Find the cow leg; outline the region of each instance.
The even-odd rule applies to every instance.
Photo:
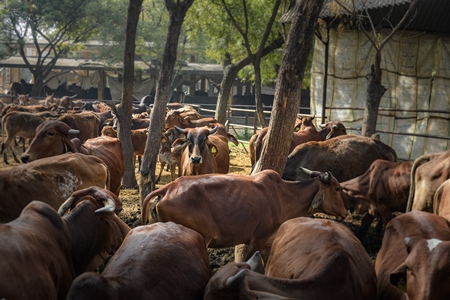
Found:
[[[20,164],[20,162],[17,157],[13,149],[11,149],[12,151],[13,157],[15,161],[15,162]]]
[[[165,164],[164,162],[160,161],[160,168],[159,173],[155,181],[155,185],[156,184],[159,182],[162,172],[164,168]]]
[[[7,155],[6,152],[3,152],[4,163],[8,165],[9,165],[9,163],[7,159]]]
[[[361,221],[361,225],[359,229],[356,234],[356,235],[360,240],[365,235],[367,231],[374,219],[374,216],[369,213],[366,213],[362,219]]]
[[[138,156],[138,170],[140,170],[140,168],[142,161],[142,156]]]
[[[175,175],[175,171],[176,165],[174,164],[170,164],[170,169],[171,179],[172,181],[176,179]]]

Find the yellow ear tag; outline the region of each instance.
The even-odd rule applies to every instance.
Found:
[[[300,130],[300,126],[296,126],[295,129],[296,133],[297,132]]]
[[[162,143],[166,143],[167,141],[167,140],[164,136],[161,141]]]
[[[406,286],[405,277],[401,277],[401,278],[398,282],[398,287],[401,291],[406,293],[407,291]]]
[[[210,148],[211,150],[210,149],[211,153],[215,154],[216,152],[217,154],[217,148],[214,146],[213,146]]]

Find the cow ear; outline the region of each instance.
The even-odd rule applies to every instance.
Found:
[[[318,192],[315,196],[312,202],[309,210],[308,213],[311,214],[313,213],[315,209],[321,205],[323,200],[323,192]]]
[[[207,138],[206,144],[207,142],[207,146],[208,146],[211,153],[214,157],[216,157],[219,151],[216,145],[213,143],[208,139]]]
[[[172,152],[175,152],[181,149],[186,147],[188,142],[188,140],[184,138],[179,138],[175,140],[172,145]]]
[[[390,275],[390,283],[395,286],[401,291],[406,293],[407,291],[407,286],[406,281],[407,283],[407,277],[406,273],[407,269],[406,265],[402,264],[400,266],[393,271]]]
[[[239,143],[237,139],[231,134],[228,133],[227,136],[229,141],[233,142],[234,145],[237,146],[239,145]]]

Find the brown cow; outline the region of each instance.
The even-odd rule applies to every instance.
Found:
[[[433,208],[433,200],[435,193],[438,188],[445,180],[450,179],[450,150],[448,150],[443,152],[423,155],[417,158],[414,162],[411,173],[411,184],[407,207],[407,211],[414,210],[419,210],[432,212]]]
[[[298,131],[292,133],[292,139],[290,148],[289,152],[291,153],[298,145],[311,141],[324,141],[337,136],[346,135],[346,128],[341,122],[332,121],[322,126],[322,128],[319,132],[312,124],[302,130]],[[262,130],[255,141],[254,145],[255,149],[255,163],[259,160],[264,142],[265,142],[268,129],[266,130]]]
[[[44,105],[32,105],[28,106],[20,105],[7,105],[2,111],[2,117],[6,115],[8,113],[14,111],[19,111],[33,113],[41,112],[50,111],[51,108],[43,106]]]
[[[0,277],[7,280],[0,280],[0,294],[3,299],[65,299],[67,293],[73,280],[84,271],[92,271],[104,262],[104,253],[110,253],[116,250],[130,229],[114,212],[114,202],[113,195],[106,194],[106,197],[98,197],[101,193],[96,192],[97,196],[85,195],[80,197],[75,194],[71,196],[76,198],[77,205],[70,213],[62,217],[49,205],[40,201],[32,201],[23,211],[19,218],[6,224],[0,225],[0,255],[5,258],[0,261]],[[102,255],[103,259],[97,260]]]
[[[48,118],[53,116],[50,112],[33,113],[18,111],[11,111],[5,115],[2,119],[2,135],[4,139],[2,145],[1,151],[4,155],[4,162],[8,165],[7,154],[3,151],[9,147],[13,155],[14,159],[17,163],[20,163],[11,145],[17,135],[25,140],[31,139],[35,136],[36,128]],[[24,146],[25,148],[25,141]]]
[[[112,299],[202,299],[205,287],[211,276],[211,270],[207,252],[201,235],[190,229],[171,222],[136,227],[129,232],[121,246],[110,260],[105,269],[101,274],[90,272],[82,274],[73,283],[67,298],[71,300],[81,299],[85,300]]]
[[[141,164],[141,158],[144,153],[146,143],[148,135],[148,129],[137,129],[135,130],[131,130],[131,137],[134,157],[133,158],[133,166],[135,165],[135,161],[136,155],[138,158],[139,168]],[[109,136],[114,138],[118,138],[118,134],[116,130],[114,130],[112,126],[104,126],[101,133],[101,136]]]
[[[272,170],[265,170],[252,176],[221,174],[190,176],[183,176],[150,193],[144,200],[142,211],[142,224],[147,223],[148,207],[152,206],[152,216],[154,221],[172,221],[193,229],[202,234],[208,247],[215,248],[227,247],[249,243],[248,253],[252,253],[263,248],[266,242],[284,221],[301,216],[310,216],[316,212],[322,212],[336,217],[340,220],[344,219],[347,213],[338,182],[330,173],[323,173],[307,171],[314,178],[300,182],[289,182],[282,180],[279,174]]]
[[[441,300],[448,299],[450,292],[449,276],[450,252],[450,222],[444,218],[424,211],[412,211],[392,219],[388,224],[382,242],[381,248],[376,258],[375,265],[378,280],[377,281],[378,299],[426,299]]]
[[[375,160],[364,174],[347,181],[341,183],[343,194],[349,207],[362,206],[372,206],[372,209],[366,213],[361,222],[361,227],[356,235],[361,238],[366,232],[373,220],[375,216],[380,216],[384,226],[393,218],[392,212],[405,212],[410,188],[410,177],[413,161],[395,162],[384,160]]]
[[[94,112],[83,112],[74,114],[68,113],[61,115],[57,120],[67,124],[70,128],[78,130],[80,132],[75,136],[83,142],[91,138],[95,138],[95,137],[99,136],[100,117]]]
[[[85,154],[93,155],[100,158],[108,167],[111,177],[110,186],[110,190],[117,195],[120,193],[121,181],[124,171],[124,162],[121,142],[119,139],[105,136],[89,139],[85,143],[81,145],[80,140],[76,138],[71,140],[68,135],[74,131],[68,125],[60,121],[48,120],[43,123],[37,128],[35,137],[27,150],[21,157],[22,162],[25,163],[46,157],[58,155],[68,152],[79,152]]]
[[[211,129],[204,127],[188,128],[182,129],[176,126],[175,129],[186,137],[181,137],[174,141],[173,146],[173,151],[177,151],[181,148],[185,148],[180,161],[181,172],[180,172],[182,176],[216,173],[228,173],[229,169],[229,152],[228,139],[222,135],[218,134],[214,134],[218,129],[218,127]]]
[[[447,219],[448,220],[450,220],[450,179],[448,179],[442,183],[436,191],[433,202],[433,213],[441,216]]]
[[[253,272],[252,264],[244,263],[231,263],[219,269],[209,282],[205,292],[205,299],[360,299],[376,299],[376,278],[372,261],[360,242],[346,226],[330,220],[299,217],[285,222],[281,225],[275,237],[268,261],[265,267],[264,275]]]
[[[77,190],[92,186],[97,186],[103,188],[109,188],[109,172],[107,166],[98,158],[94,156],[70,153],[59,156],[44,158],[25,165],[21,165],[6,169],[0,170],[0,223],[8,222],[18,217],[23,208],[32,200],[39,200],[47,203],[54,208],[57,209],[70,194]]]
[[[187,108],[183,107],[184,108],[177,109],[173,109],[169,110],[166,114],[165,121],[165,128],[169,129],[170,128],[174,128],[174,126],[179,126],[177,127],[183,128],[192,127],[188,125],[191,123],[189,121],[202,119],[202,117],[194,108],[190,107]],[[202,126],[208,125],[206,124],[204,125],[199,125]],[[209,119],[216,120],[212,118],[211,118]]]
[[[325,141],[304,143],[296,147],[288,157],[283,176],[284,179],[291,180],[301,180],[307,178],[299,168],[300,166],[311,169],[322,171],[330,170],[340,183],[361,175],[369,169],[370,165],[377,159],[381,159],[393,161],[397,161],[397,155],[393,149],[378,139],[361,136],[347,135],[343,135]]]

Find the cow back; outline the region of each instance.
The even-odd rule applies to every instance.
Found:
[[[317,142],[308,142],[300,145],[295,148],[288,157],[283,176],[284,179],[291,180],[305,180],[308,176],[302,172],[299,168],[301,166],[308,169],[320,171],[329,171],[341,182],[354,178],[363,174],[376,159],[381,159],[393,161],[397,161],[397,155],[393,149],[376,138],[371,138],[362,136],[344,135],[329,140]]]
[[[24,207],[33,200],[39,200],[49,204],[53,209],[58,209],[61,204],[76,190],[92,186],[96,186],[104,188],[109,188],[109,172],[107,167],[103,161],[96,157],[77,153],[68,153],[62,155],[40,159],[23,165],[19,165],[8,169],[0,170],[0,222],[7,222],[17,218]]]
[[[99,134],[100,117],[96,113],[92,112],[84,112],[77,114],[65,114],[58,118],[58,121],[61,121],[65,123],[72,129],[76,129],[80,131],[80,132],[76,137],[83,141],[84,141],[90,138],[96,138]]]

